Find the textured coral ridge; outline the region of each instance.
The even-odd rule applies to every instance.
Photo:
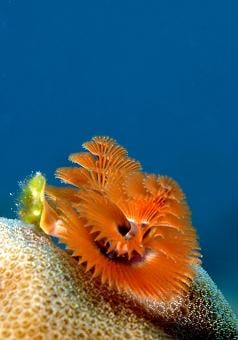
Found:
[[[87,152],[74,153],[68,158],[78,166],[58,169],[55,176],[77,188],[58,188],[47,186],[43,212],[40,224],[41,228],[47,233],[57,237],[73,251],[73,256],[79,257],[79,262],[85,264],[86,270],[91,272],[94,277],[100,276],[101,282],[141,298],[155,298],[159,301],[168,301],[187,292],[194,277],[195,268],[199,262],[199,255],[196,233],[191,224],[189,209],[185,201],[184,195],[177,183],[168,177],[146,174],[141,171],[140,163],[128,157],[127,151],[113,140],[107,137],[96,137],[83,145]]]
[[[46,235],[31,226],[15,220],[0,219],[0,340],[28,339],[33,340],[48,339],[52,340],[57,339],[71,340],[78,339],[166,339],[170,338],[141,311],[135,312],[135,307],[127,298],[121,297],[115,292],[99,285],[96,280],[90,280],[89,275],[85,273],[75,260],[52,243]]]
[[[205,271],[198,267],[196,278],[189,293],[184,297],[169,303],[153,301],[140,303],[131,297],[122,295],[106,286],[102,286],[98,280],[90,280],[91,275],[83,270],[72,257],[56,246],[47,236],[34,227],[15,220],[0,219],[0,339],[6,340],[29,339],[34,340],[47,339],[104,339],[171,339],[170,333],[174,339],[213,339],[229,340],[238,339],[238,328],[237,321],[229,306],[220,292]]]
[[[164,325],[164,330],[165,330],[176,339],[187,340],[205,340],[238,340],[238,321],[236,317],[221,292],[204,269],[198,266],[195,279],[191,288],[187,295],[180,301],[176,301],[171,305],[163,305],[164,309],[160,310],[162,305],[158,304],[144,306],[145,310],[149,308],[151,314],[155,314],[156,320],[160,320],[160,325]]]

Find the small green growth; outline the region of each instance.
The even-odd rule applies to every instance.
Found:
[[[44,193],[45,186],[46,180],[44,176],[39,172],[37,172],[28,180],[22,185],[22,191],[18,199],[19,203],[19,207],[18,214],[19,216],[24,222],[34,224],[39,224],[43,207]]]

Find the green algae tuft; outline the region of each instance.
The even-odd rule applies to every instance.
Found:
[[[19,206],[18,213],[19,216],[24,222],[34,224],[39,224],[42,212],[43,206],[44,192],[46,181],[45,177],[39,172],[36,172],[31,178],[27,180],[21,185],[22,189],[20,196],[19,194],[18,203]]]

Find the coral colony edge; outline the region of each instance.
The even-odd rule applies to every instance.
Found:
[[[40,318],[38,325],[33,322],[30,327],[16,327],[12,334],[12,338],[17,338],[15,331],[28,337],[31,331],[42,339],[46,334],[52,338],[62,337],[73,339],[81,338],[116,339],[132,338],[139,339],[238,339],[238,321],[223,296],[201,265],[201,255],[196,232],[192,225],[190,211],[186,202],[184,193],[175,181],[168,177],[144,173],[139,162],[128,157],[127,151],[112,139],[107,137],[96,137],[82,145],[88,151],[72,154],[69,158],[77,166],[60,168],[56,172],[56,176],[71,187],[54,187],[47,184],[43,174],[37,173],[23,185],[19,203],[19,212],[22,222],[4,220],[0,221],[0,231],[2,243],[1,252],[3,286],[1,308],[3,312],[9,307],[6,301],[13,305],[22,303],[24,314],[16,317],[13,309],[7,312],[9,317],[17,318],[16,323],[27,322],[27,318]],[[13,273],[14,263],[21,260],[22,274],[26,273],[33,298],[31,300],[19,292],[25,281],[24,275],[20,276],[9,294],[5,282],[12,283],[18,269]],[[12,327],[12,321],[0,319],[0,330],[6,335]],[[47,235],[56,237],[67,247],[66,251],[57,247]],[[39,310],[34,314],[34,301],[37,297]],[[45,321],[39,317],[42,307],[44,311]],[[60,323],[62,329],[50,326]],[[11,258],[19,255],[19,259],[15,261]],[[32,259],[30,267],[28,256]],[[5,271],[4,267],[13,269]],[[65,323],[62,328],[62,318]],[[64,304],[60,303],[65,297]]]

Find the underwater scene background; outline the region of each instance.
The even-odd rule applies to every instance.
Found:
[[[89,1],[85,2],[45,1],[38,2],[10,0],[1,0],[0,5],[0,148],[1,152],[0,201],[0,216],[16,218],[16,199],[19,181],[23,180],[33,172],[40,170],[45,174],[49,183],[58,184],[54,177],[56,167],[69,165],[67,158],[70,153],[81,150],[81,144],[95,135],[110,135],[129,150],[129,155],[142,163],[144,171],[171,176],[182,186],[192,211],[193,223],[198,231],[203,257],[203,265],[222,291],[234,310],[238,313],[237,275],[238,197],[238,136],[237,132],[238,120],[238,64],[237,17],[238,3],[234,1],[171,2],[145,1]]]

